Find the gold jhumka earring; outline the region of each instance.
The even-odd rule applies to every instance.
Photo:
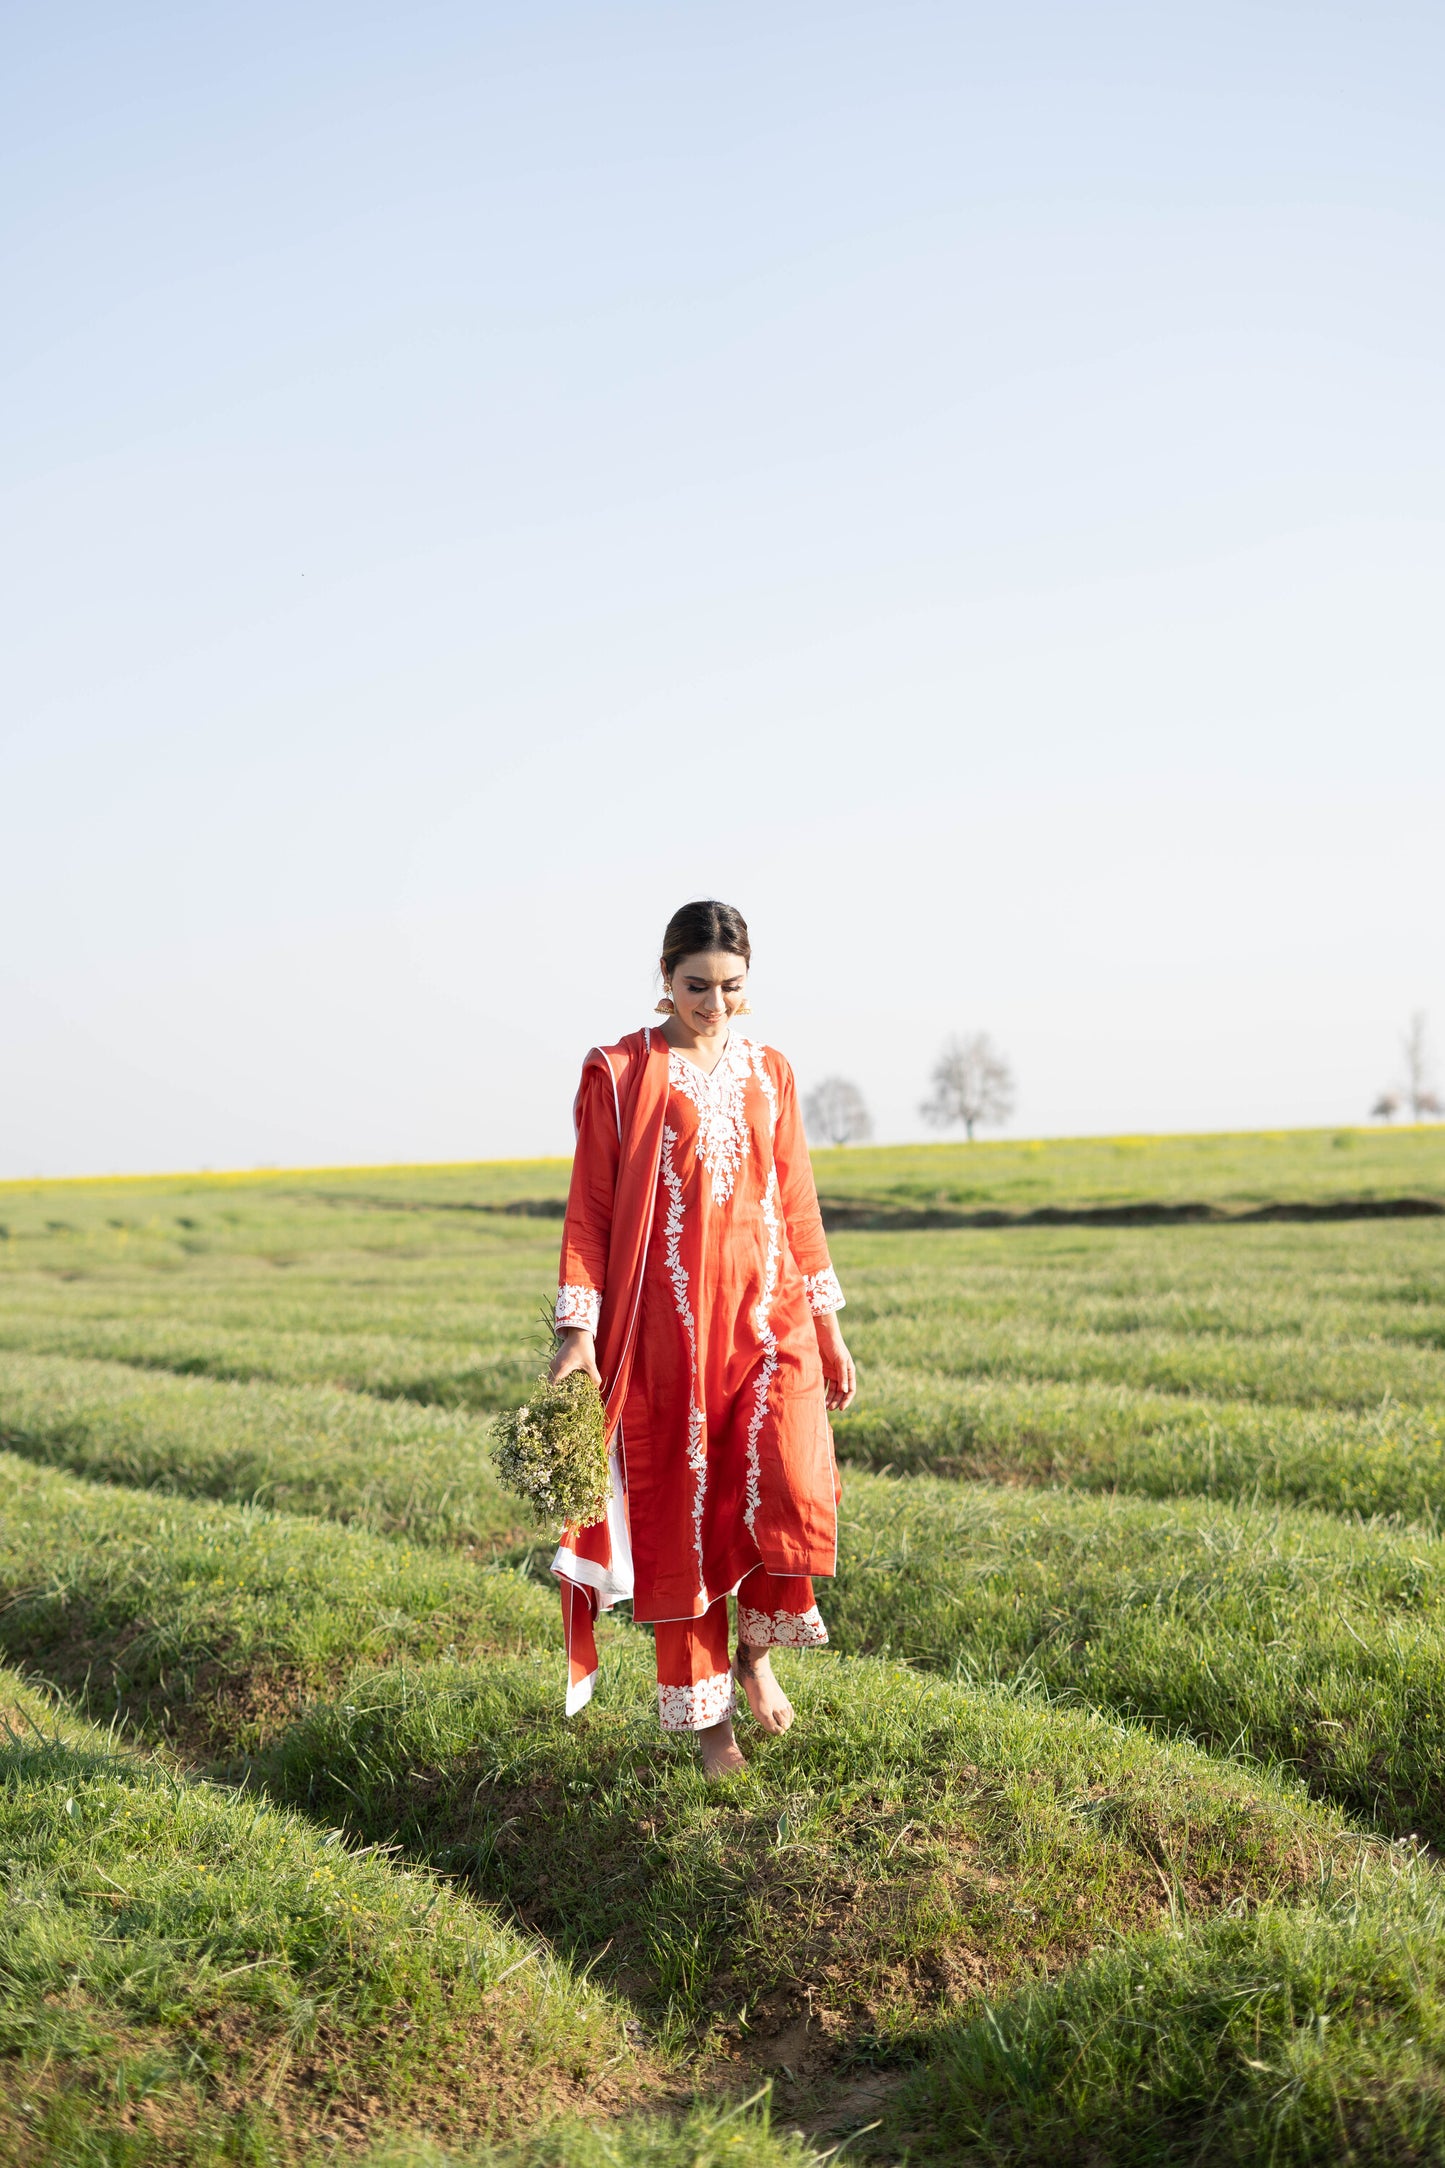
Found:
[[[735,1016],[743,1017],[753,1014],[751,1002],[745,996],[731,1013]]]
[[[655,1003],[655,1013],[663,1015],[671,1015],[675,1013],[675,1005],[670,995],[664,993],[663,997]]]

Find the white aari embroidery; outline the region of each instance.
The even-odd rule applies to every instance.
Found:
[[[796,1614],[781,1610],[769,1613],[746,1606],[738,1601],[738,1635],[741,1642],[752,1648],[791,1647],[800,1648],[822,1646],[828,1642],[827,1631],[816,1603],[806,1613]]]
[[[659,1715],[662,1728],[671,1731],[696,1731],[708,1728],[733,1715],[735,1702],[732,1672],[724,1672],[685,1686],[658,1684]]]
[[[557,1330],[580,1328],[596,1334],[600,1319],[601,1294],[589,1286],[569,1283],[559,1286],[554,1313],[554,1322]]]
[[[754,1532],[756,1516],[761,1504],[760,1485],[760,1435],[767,1408],[768,1395],[777,1366],[778,1354],[777,1341],[770,1324],[770,1311],[778,1274],[780,1244],[776,1170],[770,1169],[761,1207],[767,1238],[762,1292],[753,1312],[753,1322],[765,1352],[754,1385],[754,1404],[746,1436],[745,1499],[744,1520],[750,1533]]]
[[[670,1125],[664,1125],[661,1173],[668,1197],[668,1208],[664,1227],[666,1267],[673,1286],[675,1304],[689,1344],[690,1370],[687,1461],[694,1480],[692,1515],[700,1592],[706,1597],[702,1532],[706,1493],[707,1456],[703,1414],[697,1399],[698,1359],[696,1329],[689,1297],[688,1275],[679,1251],[684,1219],[682,1182],[673,1158],[679,1135]]]
[[[763,1047],[754,1041],[742,1040],[739,1044],[764,1095],[769,1109],[769,1135],[774,1135],[776,1131],[777,1111],[777,1091],[767,1066]]]
[[[674,1050],[669,1055],[669,1084],[687,1097],[698,1112],[697,1154],[710,1178],[712,1201],[721,1204],[731,1199],[738,1166],[751,1150],[751,1137],[746,1108],[746,1084],[750,1068],[751,1042],[733,1037],[712,1072],[705,1073]]]
[[[834,1269],[830,1266],[824,1270],[804,1276],[805,1291],[810,1309],[814,1314],[826,1314],[836,1312],[845,1306],[845,1298]]]

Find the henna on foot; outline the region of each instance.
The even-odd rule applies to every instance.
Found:
[[[773,1674],[769,1651],[739,1643],[734,1665],[735,1675],[745,1694],[754,1718],[763,1730],[776,1735],[785,1732],[795,1719],[793,1707]]]
[[[699,1731],[697,1737],[701,1753],[704,1777],[708,1782],[746,1769],[746,1760],[735,1740],[731,1718],[725,1718],[718,1723]]]

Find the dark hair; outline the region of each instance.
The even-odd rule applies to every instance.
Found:
[[[747,965],[751,960],[750,942],[746,922],[734,907],[713,899],[687,903],[673,914],[665,930],[661,959],[665,973],[670,976],[684,956],[712,951],[739,955]]]

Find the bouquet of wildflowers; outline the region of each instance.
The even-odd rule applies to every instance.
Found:
[[[596,1382],[584,1371],[574,1370],[555,1385],[541,1375],[528,1399],[518,1408],[497,1418],[493,1426],[493,1457],[503,1483],[530,1504],[540,1518],[561,1525],[594,1523],[606,1513],[610,1490],[603,1403]]]

